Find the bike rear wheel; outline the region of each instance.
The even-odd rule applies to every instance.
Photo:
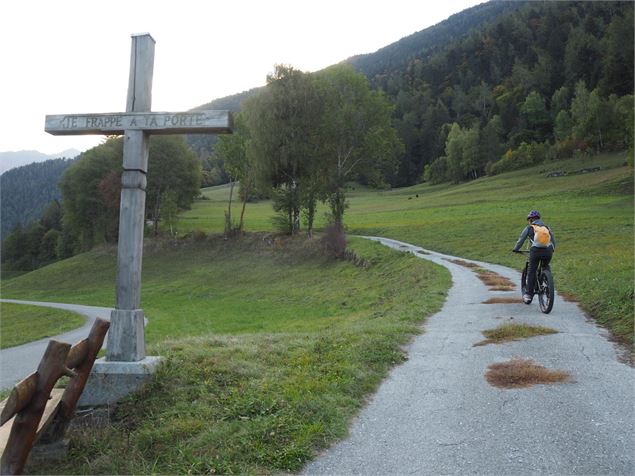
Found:
[[[538,278],[538,298],[541,311],[546,314],[550,313],[553,307],[554,301],[554,284],[553,277],[549,268],[544,268]]]

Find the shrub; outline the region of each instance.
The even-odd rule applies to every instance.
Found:
[[[564,139],[555,143],[551,149],[552,151],[552,155],[557,159],[567,159],[572,157],[577,154],[586,152],[589,148],[589,144],[585,141],[577,139],[575,139],[571,136]]]
[[[335,222],[328,225],[322,238],[321,241],[324,250],[327,255],[336,258],[341,258],[345,256],[347,243],[343,224]]]
[[[423,178],[424,182],[429,182],[433,184],[436,184],[444,182],[448,180],[448,165],[446,157],[439,157],[438,159],[434,160],[431,164],[427,164],[424,169]]]
[[[530,144],[523,142],[516,150],[508,149],[500,160],[488,167],[490,175],[496,175],[505,172],[526,168],[554,158],[554,154],[548,142],[539,143],[533,142]]]

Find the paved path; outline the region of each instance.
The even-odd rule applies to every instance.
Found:
[[[45,338],[40,340],[7,349],[0,350],[0,390],[9,388],[28,375],[36,370],[40,360],[51,338]],[[111,308],[77,305],[69,304],[1,299],[2,302],[25,304],[57,308],[72,311],[86,316],[86,322],[82,327],[54,337],[57,340],[73,344],[87,337],[96,316],[108,320],[110,319]]]
[[[420,248],[389,239],[371,238],[393,248],[409,252],[447,267],[452,272],[453,284],[443,309],[426,321],[425,330],[408,348],[409,360],[394,369],[353,424],[348,438],[334,446],[305,468],[305,474],[341,475],[466,474],[523,475],[528,474],[635,475],[634,407],[635,397],[635,369],[618,361],[617,351],[606,337],[606,332],[587,320],[577,306],[557,298],[551,315],[542,315],[535,300],[531,307],[523,304],[481,304],[486,298],[496,296],[519,297],[520,293],[490,292],[471,269],[448,262],[449,257],[436,253],[422,254]],[[484,377],[489,364],[508,360],[514,357],[531,358],[548,368],[565,370],[573,376],[574,383],[536,386],[524,389],[506,390],[490,386]],[[481,331],[496,327],[510,317],[516,322],[553,327],[560,333],[500,345],[472,346],[483,339]],[[520,274],[508,268],[479,262],[479,264],[519,283]],[[557,287],[558,268],[556,259],[554,269]]]

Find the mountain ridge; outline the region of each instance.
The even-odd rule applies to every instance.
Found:
[[[405,68],[414,57],[429,54],[445,46],[460,37],[468,35],[473,28],[482,26],[484,23],[495,20],[498,16],[525,5],[527,1],[488,1],[461,11],[436,24],[406,36],[371,53],[355,55],[341,62],[348,63],[372,80],[374,76],[388,69]]]
[[[34,163],[37,163],[60,158],[75,158],[81,153],[78,149],[71,148],[52,154],[47,154],[34,150],[25,150],[0,152],[0,175],[12,169]]]

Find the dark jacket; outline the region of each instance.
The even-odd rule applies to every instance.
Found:
[[[533,248],[534,236],[534,230],[530,223],[525,229],[524,229],[519,238],[514,248],[514,251],[519,251],[528,237]],[[545,224],[540,220],[535,220],[532,224],[547,227],[549,231],[551,239],[549,246],[555,251],[556,244],[554,235],[552,230]]]

